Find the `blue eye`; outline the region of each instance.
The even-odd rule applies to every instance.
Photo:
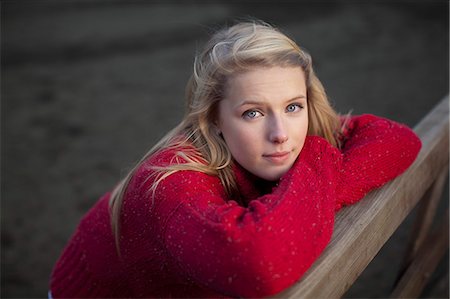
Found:
[[[292,112],[296,112],[303,108],[300,104],[291,104],[287,106],[286,111],[292,113]]]
[[[248,110],[243,113],[243,117],[245,118],[252,119],[256,118],[262,115],[261,113],[255,110]]]

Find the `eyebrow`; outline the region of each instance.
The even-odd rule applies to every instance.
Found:
[[[243,100],[242,102],[236,105],[236,109],[237,108],[247,105],[260,105],[266,103],[263,101],[247,100]],[[302,95],[298,95],[300,96],[296,96],[290,99],[285,101],[284,103],[288,103],[299,99],[306,99],[306,96]]]

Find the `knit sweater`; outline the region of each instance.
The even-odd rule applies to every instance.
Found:
[[[298,158],[291,169],[277,182],[265,182],[249,173],[239,165],[234,165],[234,172],[244,204],[239,204],[232,198],[228,198],[218,177],[194,171],[179,171],[162,180],[154,194],[149,190],[154,180],[152,166],[163,166],[177,162],[175,150],[164,150],[146,160],[134,175],[124,197],[121,218],[120,257],[117,253],[112,232],[109,205],[110,193],[104,195],[85,216],[63,252],[52,273],[50,289],[54,297],[103,297],[258,297],[272,295],[288,287],[298,280],[326,247],[332,235],[335,213],[342,207],[360,200],[371,190],[381,186],[406,170],[416,157],[422,143],[408,127],[370,114],[351,118],[343,136],[341,151],[334,147],[321,137],[308,136]]]

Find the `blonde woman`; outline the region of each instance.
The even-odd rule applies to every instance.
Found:
[[[324,249],[331,237],[335,213],[343,206],[356,202],[372,189],[379,187],[400,174],[413,162],[420,148],[420,141],[409,128],[389,120],[370,115],[342,118],[331,108],[323,88],[313,70],[310,56],[280,31],[262,22],[243,22],[216,32],[195,60],[193,74],[187,86],[187,110],[185,118],[151,150],[111,193],[106,194],[85,216],[53,270],[50,289],[53,297],[251,297],[270,296],[288,287],[298,280]]]

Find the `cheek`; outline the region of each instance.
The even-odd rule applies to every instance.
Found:
[[[237,152],[244,153],[251,150],[257,142],[256,137],[253,131],[240,128],[230,128],[230,130],[224,130],[222,133],[225,140],[227,144],[232,152]]]
[[[296,137],[295,143],[297,144],[300,152],[303,147],[308,131],[308,119],[304,119],[297,123],[296,124],[293,132],[293,136],[297,136]]]
[[[253,128],[248,128],[238,123],[230,122],[223,126],[222,127],[222,135],[228,147],[233,158],[237,160],[240,164],[244,164],[250,159],[252,159],[260,154],[258,150],[260,143],[261,145],[260,135],[254,133],[260,131]]]
[[[309,126],[308,128],[308,123],[307,121],[302,125],[301,132],[301,137],[303,140],[304,142],[304,138],[305,139],[308,132]]]
[[[306,136],[309,129],[309,116],[307,112],[305,119],[303,119],[302,126],[302,131],[305,136]]]

